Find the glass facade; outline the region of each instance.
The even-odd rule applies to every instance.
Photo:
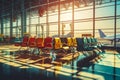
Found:
[[[23,1],[21,5],[17,7],[18,6],[10,8],[10,14],[6,14],[7,10],[3,8],[8,7],[3,5],[1,9],[2,11],[0,17],[0,37],[1,41],[0,46],[0,60],[0,75],[3,75],[2,78],[9,80],[9,77],[16,78],[20,77],[20,80],[25,78],[28,80],[36,79],[37,80],[42,78],[42,77],[46,80],[52,78],[49,80],[58,80],[56,79],[63,80],[65,79],[70,80],[97,80],[97,79],[104,80],[120,80],[120,64],[119,66],[120,60],[120,40],[117,35],[120,33],[120,0],[28,0],[29,2],[24,4],[25,0],[18,0],[18,2]],[[23,37],[24,33],[29,33],[31,37],[27,39],[30,44],[29,39],[34,37],[34,39],[36,42],[38,37],[46,39],[46,38],[50,38],[52,42],[52,49],[47,49],[43,47],[38,50],[38,46],[35,45],[31,47],[26,44],[27,50],[23,51],[25,54],[16,55],[15,53],[19,52],[19,51],[14,52],[15,49],[19,50],[13,45],[11,49],[11,45],[3,45],[8,43],[8,41],[4,42],[4,40],[13,37]],[[54,35],[60,37],[61,43],[57,37],[56,40],[57,43],[57,39],[59,43],[64,45],[65,39],[62,43],[62,37],[67,36],[68,42],[70,39],[74,40],[73,36],[77,41],[74,47],[71,41],[72,46],[67,46],[69,49],[68,51],[63,49],[63,45],[61,50],[61,44],[60,46],[60,51],[58,51],[53,47],[55,41],[55,37],[53,41]],[[50,63],[52,53],[58,53],[57,57],[62,57],[62,59],[57,58],[59,63],[59,59],[62,61],[58,64],[56,59],[55,65],[51,61]],[[102,39],[103,36],[110,36],[109,39],[111,38],[111,34],[113,39],[113,40]],[[81,38],[83,34],[87,35],[91,35],[93,37]],[[80,71],[81,65],[83,68],[80,73],[80,77],[75,74]],[[91,47],[93,39],[99,41],[92,46]],[[38,41],[44,43],[41,45],[45,45],[44,41]],[[14,8],[21,8],[18,11]],[[68,38],[69,34],[73,38]],[[21,60],[21,56],[26,58]],[[91,48],[87,50],[82,48]],[[40,55],[45,52],[45,55]],[[15,1],[12,5],[17,3]],[[82,49],[80,52],[78,48]],[[64,47],[66,48],[66,43]],[[8,54],[13,54],[9,56]],[[91,39],[91,42],[88,41]],[[10,51],[13,50],[13,53]],[[35,44],[37,43],[33,41]],[[22,49],[20,52],[21,52],[22,54]],[[0,80],[1,80],[1,76],[0,76]],[[60,64],[63,63],[63,65]],[[45,57],[48,56],[50,57]],[[41,60],[42,57],[42,62]],[[84,68],[85,65],[85,70]],[[29,51],[28,48],[29,47]]]
[[[47,4],[39,5],[39,6],[34,8],[34,7],[31,6],[31,8],[25,10],[26,12],[26,18],[23,19],[26,20],[26,24],[23,25],[21,15],[23,14],[15,15],[15,19],[13,16],[12,27],[10,27],[10,17],[7,17],[3,16],[3,34],[7,36],[10,36],[10,28],[12,28],[12,36],[21,36],[22,26],[25,26],[26,30],[27,31],[22,34],[26,33],[30,33],[33,36],[39,36],[44,35],[44,37],[49,36],[59,35],[66,35],[72,32],[72,27],[74,27],[74,37],[81,37],[82,34],[91,34],[96,37],[99,38],[100,38],[100,36],[98,30],[99,29],[101,29],[106,35],[110,35],[114,34],[115,30],[115,19],[116,21],[116,34],[118,34],[120,30],[119,27],[119,20],[120,15],[119,11],[120,5],[120,1],[118,0],[116,1],[116,6],[115,4],[114,0],[96,0],[95,2],[95,6],[93,5],[93,1],[88,1],[85,3],[84,1],[80,0],[79,0],[74,1],[74,12],[72,12],[73,10],[73,2],[66,2],[66,4],[60,4],[60,10],[58,4],[56,5],[55,3],[60,1],[52,2]],[[49,7],[44,10],[42,15],[41,17],[39,11],[39,7],[40,7],[44,5],[48,5]],[[74,26],[72,25],[73,23],[73,15],[74,17]],[[64,34],[63,34],[63,30],[62,28],[64,25]],[[44,30],[44,33],[42,33],[42,30]],[[42,25],[43,27],[45,29],[42,29]],[[116,15],[115,16],[115,11],[116,11]],[[115,9],[115,5],[116,7],[116,10]],[[92,8],[94,7],[95,9]],[[116,20],[115,18],[116,16]],[[52,5],[53,4],[55,5]],[[2,22],[1,23],[2,25]]]

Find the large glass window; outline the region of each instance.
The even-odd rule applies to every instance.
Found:
[[[8,20],[4,20],[4,25],[3,23],[4,29],[3,33],[4,32],[3,34],[6,36],[10,36],[10,21]]]

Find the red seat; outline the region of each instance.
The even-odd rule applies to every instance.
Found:
[[[19,45],[22,47],[28,47],[28,43],[29,37],[24,37],[22,43]]]
[[[36,44],[37,48],[40,48],[38,49],[43,48],[44,48],[44,38],[37,38],[36,40]]]
[[[19,45],[20,47],[18,51],[18,53],[23,52],[21,53],[25,53],[28,49],[28,43],[29,37],[24,37],[22,41]],[[26,47],[27,49],[26,49],[22,47]],[[22,48],[23,48],[23,49],[22,50]]]
[[[45,37],[44,44],[45,48],[48,49],[53,49],[53,45],[52,40],[53,42],[52,37],[47,37],[46,39]]]
[[[36,38],[35,37],[31,37],[30,39],[29,37],[28,43],[28,47],[33,48],[37,47],[36,46]]]

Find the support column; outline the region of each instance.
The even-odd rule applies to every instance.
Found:
[[[23,36],[26,31],[26,11],[24,7],[24,0],[21,0],[21,36]]]
[[[24,33],[27,32],[26,27],[26,23],[27,19],[26,10],[24,10]]]
[[[47,8],[46,13],[46,37],[50,36],[49,35],[49,23],[48,19],[49,15],[48,17],[48,12],[49,0],[47,0],[47,6],[46,10]]]
[[[116,33],[117,29],[116,31],[117,25],[117,0],[115,0],[114,5],[114,45],[115,51],[116,53],[117,48],[116,41]],[[114,63],[113,74],[117,74],[116,73],[116,66],[115,68],[116,64],[116,55],[114,52]],[[113,75],[113,79],[116,80],[116,76],[114,75]]]
[[[3,31],[4,28],[3,27],[3,19],[2,14],[0,18],[1,22],[1,34],[5,33]]]
[[[14,11],[13,13],[14,9],[13,11],[14,0],[12,0],[11,8],[10,21],[10,37],[14,36],[13,35],[13,15]]]
[[[93,0],[93,37],[95,37],[95,0]]]
[[[60,38],[60,0],[59,0],[58,5],[58,35]]]
[[[114,46],[116,50],[116,31],[117,25],[117,21],[116,16],[117,18],[116,14],[117,16],[117,0],[115,0],[115,4],[114,7],[115,5],[114,10]]]
[[[2,0],[2,5],[1,12],[2,10],[0,19],[1,21],[1,34],[5,33],[4,32],[4,27],[3,22],[4,24],[3,20],[4,22],[3,18],[4,10],[4,0]]]
[[[74,37],[74,1],[76,0],[72,0],[72,18],[71,31],[71,36]]]

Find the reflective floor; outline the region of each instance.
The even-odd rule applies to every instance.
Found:
[[[106,51],[101,59],[98,60],[93,63],[86,63],[86,61],[83,62],[86,66],[79,70],[77,64],[79,62],[80,58],[84,57],[82,53],[80,52],[79,51],[79,56],[73,60],[69,62],[67,62],[62,65],[44,64],[35,63],[31,64],[29,62],[31,61],[28,58],[23,60],[17,60],[16,61],[15,56],[11,55],[7,55],[2,53],[1,51],[0,56],[0,80],[119,80],[120,78],[120,55],[117,51],[111,50],[106,50]],[[79,73],[76,75],[77,71]]]

